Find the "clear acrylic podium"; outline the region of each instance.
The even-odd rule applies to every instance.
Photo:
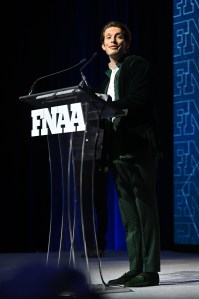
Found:
[[[33,111],[39,111],[41,116],[44,111],[52,110],[60,111],[60,107],[66,108],[70,115],[70,107],[75,103],[80,103],[82,110],[85,127],[83,131],[78,131],[77,126],[75,131],[64,133],[63,129],[61,133],[51,133],[48,127],[47,141],[49,157],[50,182],[51,194],[51,211],[50,218],[48,247],[46,259],[46,265],[51,260],[51,256],[55,257],[58,265],[65,260],[69,266],[76,267],[76,250],[78,251],[82,243],[85,254],[85,260],[88,274],[88,278],[91,284],[90,267],[86,247],[86,243],[84,229],[84,224],[82,212],[82,186],[85,182],[82,180],[82,176],[85,158],[93,161],[93,174],[95,167],[95,159],[100,157],[101,153],[97,148],[97,142],[102,143],[103,137],[103,130],[99,126],[101,119],[125,115],[126,112],[115,108],[113,104],[107,100],[107,95],[95,94],[93,91],[77,86],[19,97],[20,101],[28,103],[33,107]],[[103,284],[106,284],[103,279],[101,268],[100,256],[98,254],[100,275]],[[95,231],[94,210],[94,201],[92,197],[93,216],[93,225]],[[94,188],[94,175],[92,175],[92,188]],[[76,161],[78,161],[79,168],[76,167]],[[56,121],[61,116],[56,115]],[[98,252],[97,241],[96,243],[96,248]],[[38,125],[38,130],[42,131]],[[40,126],[43,119],[42,115]],[[77,188],[77,179],[79,183]],[[61,131],[62,125],[59,128]]]

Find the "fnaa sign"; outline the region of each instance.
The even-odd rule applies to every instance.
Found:
[[[67,133],[72,132],[81,131],[85,131],[86,129],[82,107],[81,103],[72,103],[74,104],[66,105],[56,106],[48,108],[37,109],[31,111],[32,122],[31,137],[37,136],[41,136],[53,134]]]

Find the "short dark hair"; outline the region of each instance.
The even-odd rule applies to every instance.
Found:
[[[128,45],[130,45],[131,39],[131,33],[127,25],[124,24],[118,21],[112,21],[108,22],[108,23],[104,25],[103,30],[102,28],[100,38],[101,44],[103,44],[104,40],[104,34],[105,30],[111,27],[117,27],[121,29],[123,33],[125,41],[126,41]]]

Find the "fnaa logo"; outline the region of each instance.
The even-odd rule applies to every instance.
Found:
[[[31,111],[32,123],[31,137],[37,136],[40,136],[52,134],[56,134],[73,132],[78,131],[85,131],[86,127],[82,108],[81,103],[72,103],[74,104],[57,106],[49,108],[36,109]]]

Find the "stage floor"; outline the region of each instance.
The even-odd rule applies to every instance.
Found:
[[[91,287],[95,292],[99,292],[106,299],[130,299],[145,298],[149,299],[174,298],[179,298],[194,299],[199,298],[199,254],[195,254],[166,251],[161,251],[161,263],[160,282],[159,286],[140,288],[106,287],[102,280],[106,283],[111,279],[121,276],[123,273],[128,271],[128,258],[125,251],[106,251],[104,257],[99,260],[97,258],[85,260],[79,252],[75,253],[75,267],[83,273],[90,283]],[[46,265],[47,253],[0,253],[0,281],[1,285],[5,281],[10,281],[12,286],[12,278],[16,275],[17,271],[27,265],[30,265],[36,263],[41,263]],[[63,252],[60,256],[56,253],[51,253],[48,257],[48,261],[47,265],[55,265],[59,266],[68,265],[68,254]],[[68,293],[67,290],[60,294],[60,297],[67,297]]]

